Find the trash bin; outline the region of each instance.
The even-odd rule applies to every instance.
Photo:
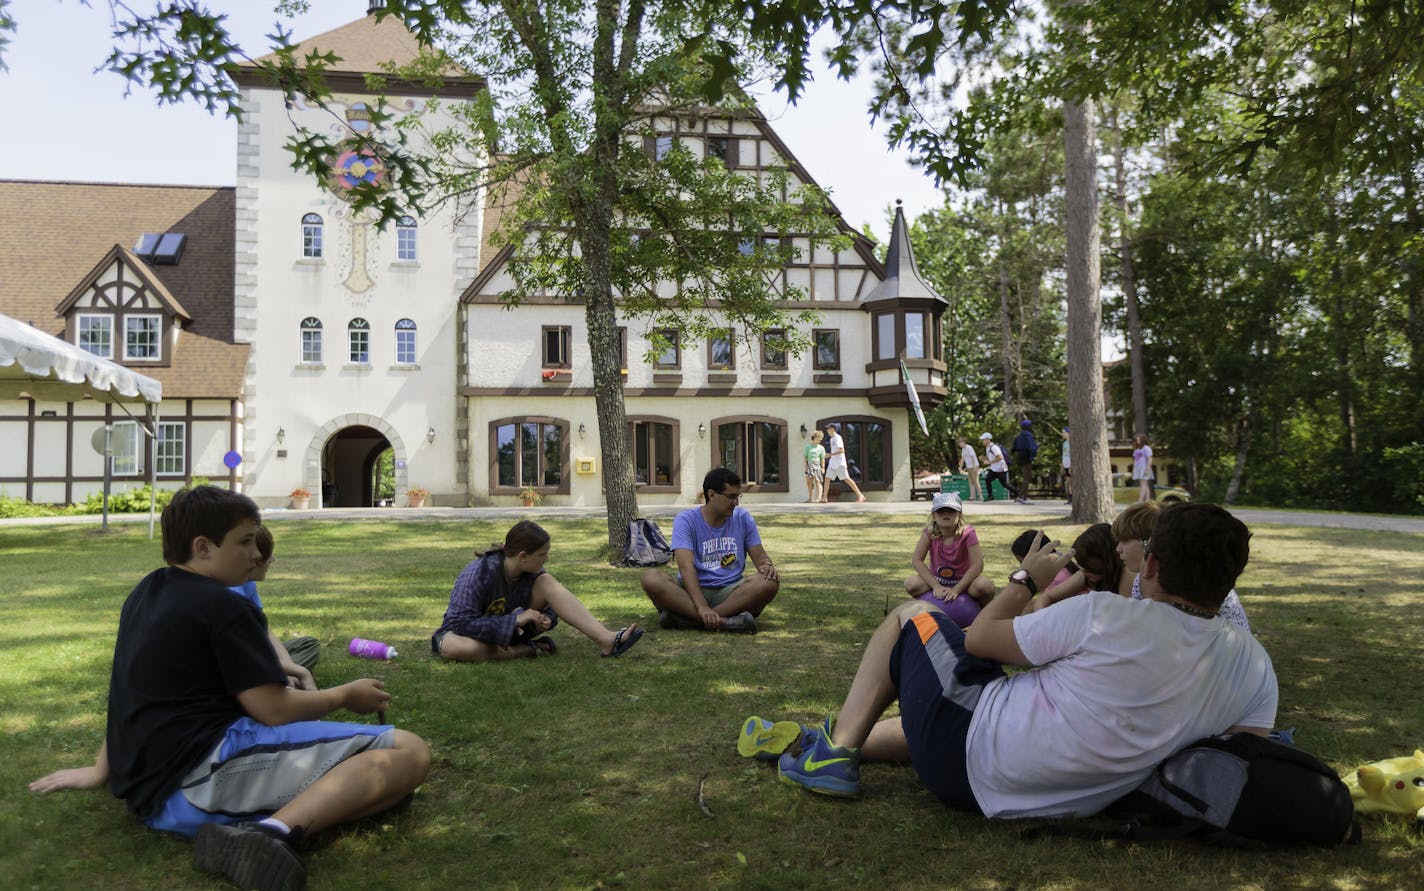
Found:
[[[959,494],[962,499],[968,499],[969,495],[969,488],[967,476],[962,474],[946,474],[941,477],[941,492],[953,492]]]

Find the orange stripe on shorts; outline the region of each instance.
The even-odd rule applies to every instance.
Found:
[[[927,644],[935,634],[939,632],[939,628],[937,623],[930,613],[926,612],[921,612],[913,616],[912,620],[918,631],[922,644]]]

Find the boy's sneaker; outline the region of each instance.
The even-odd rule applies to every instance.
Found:
[[[804,728],[795,722],[785,721],[771,722],[753,715],[744,722],[737,743],[738,753],[744,757],[754,757],[760,761],[775,762],[805,731],[814,732],[814,728]]]
[[[659,611],[659,627],[665,630],[699,630],[703,627],[701,623],[684,617],[676,613]]]
[[[846,798],[859,797],[861,793],[859,781],[859,750],[836,746],[829,740],[833,720],[828,718],[824,725],[816,729],[807,745],[804,739],[801,752],[787,751],[779,759],[779,775],[782,782],[798,785],[818,794]]]
[[[755,617],[748,611],[744,611],[733,616],[727,617],[724,621],[723,630],[728,632],[753,634],[757,633],[758,628]]]
[[[300,858],[284,836],[254,823],[243,823],[230,825],[206,823],[199,828],[194,849],[194,863],[199,870],[220,874],[241,888],[262,891],[300,891],[305,885],[306,871]]]

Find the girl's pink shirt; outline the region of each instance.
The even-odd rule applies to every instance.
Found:
[[[964,578],[970,567],[969,547],[980,544],[977,535],[972,525],[966,524],[958,536],[950,538],[931,538],[927,556],[931,572],[942,584]]]

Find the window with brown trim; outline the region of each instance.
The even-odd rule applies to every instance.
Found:
[[[735,354],[734,339],[730,329],[720,329],[708,338],[708,370],[733,370],[735,366]]]
[[[571,368],[571,328],[567,326],[543,326],[542,331],[543,355],[543,367],[564,369]]]
[[[817,370],[837,370],[841,369],[840,332],[835,329],[814,329],[813,334],[813,368]]]
[[[878,361],[896,360],[902,354],[909,359],[931,359],[938,360],[942,358],[942,331],[940,317],[931,311],[903,310],[876,313],[874,317],[875,345],[873,358]]]
[[[655,358],[654,365],[656,369],[672,370],[680,368],[680,332],[675,329],[658,329],[655,333],[656,339],[662,341],[664,345]]]
[[[768,370],[785,370],[788,366],[785,329],[778,328],[765,330],[761,336],[761,368]]]
[[[869,416],[841,416],[821,419],[816,426],[824,431],[828,423],[837,423],[844,446],[850,473],[862,490],[888,490],[893,479],[892,458],[892,426],[890,420]],[[828,455],[832,446],[826,441]]]
[[[636,484],[642,493],[680,493],[680,425],[675,419],[657,416],[628,416],[629,450],[633,463]]]
[[[721,417],[712,421],[713,466],[731,468],[742,478],[744,487],[756,486],[758,491],[788,492],[787,427],[783,419],[761,416]]]
[[[569,490],[569,426],[566,420],[547,417],[501,418],[490,423],[490,494],[517,494],[523,487],[530,486],[542,492],[553,494],[567,494]]]

